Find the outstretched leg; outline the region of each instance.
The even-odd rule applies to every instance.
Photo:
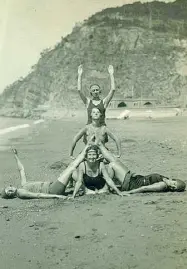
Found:
[[[110,163],[110,162],[114,162],[118,159],[116,158],[115,158],[113,154],[112,154],[101,142],[98,146],[100,150],[103,157]]]
[[[12,148],[12,150],[14,154],[14,156],[16,160],[18,168],[20,174],[21,182],[21,186],[25,186],[23,185],[26,184],[27,181],[25,172],[24,167],[20,160],[18,156],[18,154],[17,150]]]
[[[56,182],[52,183],[50,187],[50,193],[53,194],[59,194],[59,195],[64,193],[67,186],[72,177],[72,175],[75,170],[84,159],[85,157],[87,146],[86,146],[84,150],[79,154],[75,160],[71,162],[68,166],[60,175]]]
[[[115,158],[111,152],[110,152],[101,144],[99,147],[104,158],[108,160],[109,162],[108,168],[108,172],[111,178],[114,179],[114,178],[118,180],[121,185],[123,185],[125,180],[126,180],[126,175],[130,172],[128,168],[117,158]]]

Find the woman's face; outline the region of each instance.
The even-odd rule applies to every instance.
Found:
[[[100,118],[101,114],[99,110],[97,108],[93,108],[91,114],[92,119],[96,120]]]
[[[97,161],[98,155],[96,151],[95,150],[91,150],[87,152],[87,158],[86,158],[88,162],[93,163]]]
[[[169,189],[176,190],[178,186],[177,181],[164,178],[163,180],[167,185],[168,186],[171,188]]]
[[[5,188],[5,192],[8,197],[12,197],[16,196],[16,193],[17,189],[15,187],[11,186]]]

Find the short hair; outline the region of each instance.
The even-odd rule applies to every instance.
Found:
[[[99,90],[99,93],[101,93],[101,89],[99,85],[97,84],[94,84],[90,85],[90,93],[92,96],[92,87],[97,86]]]
[[[1,198],[6,199],[12,199],[16,197],[16,194],[8,195],[7,194],[5,191],[6,188],[3,188],[1,192]]]
[[[177,189],[176,187],[175,191],[180,192],[184,191],[186,187],[186,183],[183,181],[179,179],[172,179],[172,181],[176,181],[177,183]]]

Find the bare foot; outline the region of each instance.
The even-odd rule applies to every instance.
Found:
[[[85,194],[87,195],[96,194],[96,192],[89,189],[85,189]]]
[[[108,189],[104,188],[99,190],[98,189],[98,194],[108,193],[109,192]]]
[[[16,149],[15,148],[11,148],[14,154],[17,155],[18,153]]]

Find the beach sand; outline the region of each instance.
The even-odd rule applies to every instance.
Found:
[[[0,198],[0,217],[1,269],[21,269],[30,268],[35,269],[42,268],[94,269],[98,268],[109,269],[129,269],[133,268],[142,269],[187,269],[187,193],[140,194],[122,198],[115,195],[102,195],[79,197],[72,201],[46,200],[37,200],[27,201],[16,199],[8,201]],[[124,121],[108,120],[107,125],[121,139],[123,148],[122,161],[135,172],[145,174],[151,172],[156,172],[186,181],[187,177],[186,165],[187,161],[187,136],[186,117],[171,117],[152,120],[144,119],[132,119]],[[61,170],[50,169],[50,165],[56,161],[62,160],[66,163],[71,162],[68,157],[71,141],[75,133],[85,124],[83,120],[71,119],[51,121],[28,129],[18,131],[6,137],[6,145],[0,153],[0,187],[10,184],[19,185],[19,176],[14,158],[9,148],[10,144],[15,146],[24,165],[29,180],[37,181],[42,180],[50,181],[56,179]],[[111,141],[108,146],[115,152],[115,147]],[[81,151],[81,142],[75,153]]]

